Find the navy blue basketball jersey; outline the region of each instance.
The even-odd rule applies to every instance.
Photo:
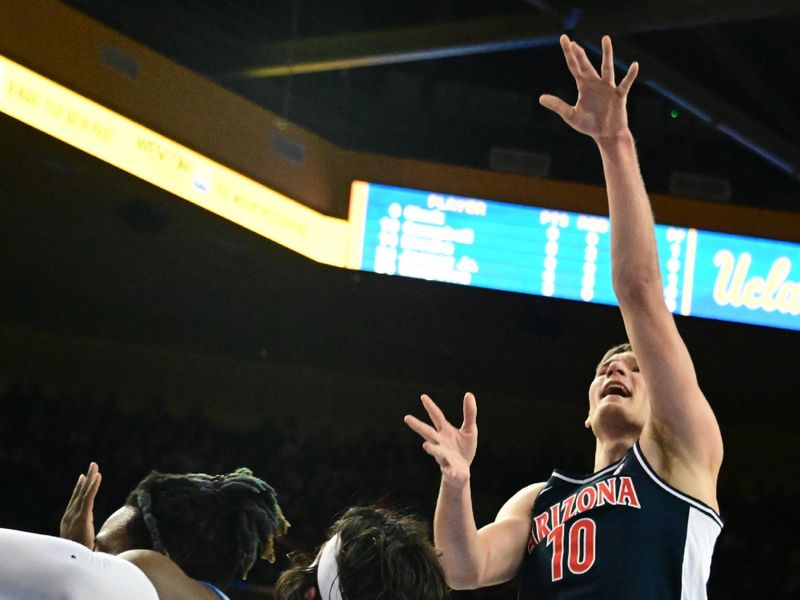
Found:
[[[676,490],[658,477],[647,462],[637,442],[620,461],[591,475],[577,477],[555,470],[534,502],[527,552],[521,567],[520,600],[580,599],[649,600],[694,600],[706,598],[706,586],[715,542],[722,528],[722,520],[709,506]]]

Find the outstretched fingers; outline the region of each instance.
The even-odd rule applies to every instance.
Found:
[[[561,99],[552,95],[547,94],[540,96],[539,101],[540,105],[556,113],[565,121],[569,122],[575,111],[575,107],[570,105]]]
[[[93,511],[94,502],[101,484],[102,476],[98,471],[94,477],[94,479],[90,482],[85,494],[82,505],[82,510],[87,513],[89,513]]]
[[[449,424],[446,418],[441,410],[428,395],[424,394],[421,397],[422,403],[436,430],[440,431]]]
[[[469,466],[475,454],[477,439],[477,408],[475,398],[470,392],[464,395],[464,419],[459,431],[449,422],[436,404],[426,395],[422,395],[421,399],[431,421],[430,424],[412,415],[406,414],[403,419],[407,426],[424,439],[422,446],[425,452],[434,458],[440,466],[444,480],[462,483],[469,480]]]
[[[601,76],[604,81],[612,85],[615,85],[615,73],[614,66],[613,49],[610,37],[606,35],[602,39],[602,53]]]
[[[571,42],[572,53],[578,65],[581,76],[599,79],[600,77],[587,55],[583,47],[576,42]]]
[[[68,502],[68,507],[73,506],[82,497],[83,493],[83,489],[85,485],[86,481],[86,477],[84,474],[80,474],[78,478],[74,488],[71,496]]]
[[[97,494],[102,477],[99,471],[99,467],[96,462],[91,462],[86,474],[81,475],[71,498],[69,504],[81,511],[92,511],[94,500]]]
[[[577,60],[573,52],[571,40],[566,35],[562,35],[559,41],[564,54],[567,66],[571,74],[577,79],[581,76],[580,68]]]
[[[430,442],[438,443],[439,439],[439,434],[434,428],[412,415],[406,415],[404,418],[404,422],[414,431],[427,441]]]
[[[639,62],[633,62],[630,66],[628,72],[620,83],[617,89],[623,96],[627,95],[630,89],[638,74],[639,68]]]
[[[466,393],[463,402],[463,420],[461,428],[461,431],[465,433],[471,433],[476,429],[477,415],[477,406],[475,398],[472,393]]]

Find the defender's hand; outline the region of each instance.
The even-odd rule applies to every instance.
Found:
[[[578,98],[575,105],[571,106],[561,99],[551,95],[542,95],[539,100],[541,105],[557,114],[576,131],[591,136],[598,144],[601,140],[619,137],[628,131],[628,125],[626,105],[628,93],[638,73],[638,63],[634,62],[621,82],[617,86],[615,79],[612,44],[609,36],[604,36],[602,40],[603,55],[600,74],[589,60],[583,48],[563,34],[560,41],[568,69],[574,77],[578,90]]]
[[[404,417],[404,422],[424,439],[423,448],[427,453],[434,457],[439,465],[445,481],[462,484],[468,482],[470,475],[470,466],[476,452],[478,431],[476,423],[477,409],[475,398],[472,393],[466,393],[463,403],[463,422],[459,430],[449,423],[440,409],[427,395],[422,395],[421,400],[433,426],[426,423],[409,414]]]
[[[95,534],[93,516],[93,510],[94,502],[102,477],[97,464],[93,462],[89,466],[87,473],[80,475],[74,489],[60,524],[60,537],[77,542],[89,548],[94,549]]]

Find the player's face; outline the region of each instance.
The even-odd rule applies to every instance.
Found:
[[[595,428],[599,421],[621,417],[632,425],[643,427],[648,408],[646,385],[641,375],[636,358],[633,352],[628,351],[610,356],[598,366],[589,390],[590,411],[585,426]]]
[[[127,525],[136,515],[136,509],[130,506],[123,506],[110,516],[102,526],[95,538],[95,550],[98,551],[116,555],[131,549],[130,540],[127,530]]]

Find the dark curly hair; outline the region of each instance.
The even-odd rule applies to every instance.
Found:
[[[126,505],[136,509],[136,516],[128,523],[127,532],[134,547],[152,549],[168,556],[191,577],[224,587],[238,576],[245,578],[259,556],[274,563],[274,539],[285,534],[289,526],[278,503],[274,489],[246,468],[240,468],[228,474],[212,475],[198,473],[182,474],[169,474],[153,471],[139,483],[126,499]]]
[[[336,558],[339,574],[339,582],[344,600],[444,600],[449,593],[437,553],[430,543],[426,527],[416,518],[373,506],[350,508],[330,527],[329,538],[338,533],[341,540],[341,546]],[[295,556],[295,566],[281,574],[276,585],[276,600],[302,600],[307,590],[317,585],[317,569],[312,556]]]

